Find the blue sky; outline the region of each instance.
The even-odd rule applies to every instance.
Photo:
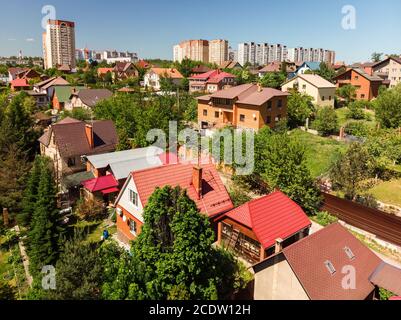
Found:
[[[56,9],[57,19],[76,21],[76,46],[97,49],[111,49],[135,51],[143,58],[172,58],[172,45],[182,40],[200,38],[204,39],[225,38],[236,48],[239,42],[253,41],[285,44],[290,47],[298,46],[327,48],[337,51],[337,59],[352,62],[369,60],[372,52],[401,53],[401,0],[289,0],[285,1],[269,0],[240,1],[236,0],[193,1],[189,0],[117,0],[113,1],[77,0],[62,1],[58,0],[0,0],[0,56],[16,55],[21,48],[24,55],[41,55],[42,11],[43,5],[53,5]],[[356,10],[356,30],[344,30],[341,26],[343,15],[341,10],[344,5],[353,5]]]

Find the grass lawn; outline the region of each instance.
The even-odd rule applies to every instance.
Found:
[[[97,242],[101,241],[101,237],[103,233],[104,230],[107,229],[109,233],[110,237],[111,236],[117,232],[117,228],[115,224],[110,225],[110,222],[107,220],[100,220],[98,221],[80,221],[73,226],[86,229],[85,230],[85,232],[89,232],[88,233],[86,240],[89,242]]]
[[[303,131],[298,129],[291,131],[291,136],[297,137],[306,148],[306,153],[308,165],[312,175],[315,178],[325,173],[329,170],[331,164],[340,154],[346,150],[347,146],[345,143],[334,140],[329,138],[317,136]]]
[[[401,207],[401,179],[397,179],[399,180],[393,180],[380,183],[368,191],[380,201],[385,203],[390,204]]]
[[[340,127],[345,126],[347,122],[352,121],[358,121],[363,122],[368,125],[374,127],[376,126],[375,115],[374,111],[370,110],[364,110],[365,114],[369,117],[368,120],[359,120],[347,119],[347,115],[348,109],[347,107],[343,107],[341,108],[335,109],[335,111],[338,117]]]

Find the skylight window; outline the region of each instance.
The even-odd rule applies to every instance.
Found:
[[[331,275],[335,274],[336,270],[334,266],[331,261],[328,260],[324,262],[324,263],[326,267],[330,273]]]
[[[351,249],[349,247],[345,247],[344,250],[349,259],[352,260],[356,257],[355,256]]]

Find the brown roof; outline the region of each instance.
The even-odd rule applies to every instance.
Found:
[[[155,67],[150,69],[151,71],[159,75],[159,76],[173,78],[183,78],[183,77],[179,71],[177,69],[173,68],[155,68]]]
[[[362,300],[368,297],[370,293],[374,290],[374,285],[369,281],[369,277],[380,264],[382,260],[356,238],[352,234],[339,224],[335,223],[283,249],[283,253],[291,267],[310,299],[315,300]],[[347,289],[342,288],[342,281],[344,277],[343,268],[347,266],[352,266],[355,271],[356,283],[355,281],[356,289]],[[332,275],[325,264],[329,262],[334,266],[335,271]],[[350,259],[345,250],[349,250],[354,257]]]
[[[90,107],[94,107],[97,103],[105,99],[106,99],[110,98],[113,94],[110,90],[106,89],[81,89],[77,94],[78,96],[84,104]]]
[[[120,72],[124,72],[128,70],[131,66],[134,66],[134,64],[130,62],[116,62],[116,64],[114,68],[115,71]]]
[[[375,285],[379,287],[384,288],[389,291],[397,295],[401,295],[401,270],[393,266],[386,263],[382,262],[370,277],[370,281]]]
[[[63,78],[62,77],[58,77],[56,78],[52,78],[44,81],[37,84],[36,85],[36,86],[41,88],[41,89],[45,90],[53,86],[63,86],[71,84]]]
[[[231,69],[237,66],[237,65],[241,66],[240,65],[237,61],[227,60],[229,61],[224,61],[220,66],[220,68],[225,69]]]
[[[192,68],[191,72],[194,73],[205,73],[209,71],[210,71],[212,70],[208,67],[203,65],[198,65],[200,66],[197,66],[193,68]]]
[[[62,157],[79,156],[114,151],[118,141],[117,133],[114,124],[111,120],[95,121],[93,122],[94,142],[94,149],[90,148],[90,146],[86,136],[85,129],[86,123],[72,118],[67,117],[61,121],[50,126],[48,131],[47,131],[39,138],[39,142],[47,146],[49,145],[52,134],[54,134],[55,143],[57,146]]]

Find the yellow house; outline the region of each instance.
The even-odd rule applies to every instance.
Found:
[[[302,93],[308,94],[313,98],[313,102],[317,105],[322,106],[329,106],[334,107],[335,96],[336,86],[318,75],[312,74],[301,74],[289,80],[282,85],[282,91],[287,92],[291,89],[295,89]]]

